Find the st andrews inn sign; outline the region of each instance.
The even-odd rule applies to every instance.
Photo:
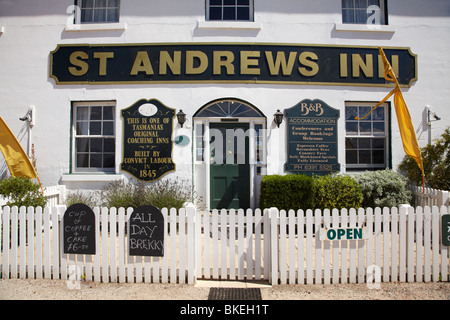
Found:
[[[379,56],[377,47],[318,45],[213,43],[190,44],[181,43],[170,44],[60,45],[50,54],[50,76],[59,84],[116,84],[149,83],[206,83],[263,83],[286,84],[346,85],[355,86],[385,86],[383,65]],[[411,53],[409,48],[383,48],[393,67],[402,86],[410,86],[417,78],[417,56]]]

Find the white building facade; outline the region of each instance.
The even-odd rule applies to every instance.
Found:
[[[266,174],[349,172],[390,168],[396,170],[404,155],[392,98],[364,120],[355,120],[355,116],[363,116],[392,90],[392,85],[384,81],[377,47],[383,47],[398,76],[421,148],[440,136],[449,125],[447,102],[450,98],[450,3],[446,0],[419,1],[395,0],[320,0],[316,1],[222,0],[151,1],[133,0],[39,0],[0,0],[0,114],[36,162],[38,174],[44,186],[64,184],[70,190],[98,190],[113,180],[140,180],[151,183],[160,179],[182,178],[203,198],[202,207],[258,207],[260,180]],[[1,158],[0,174],[7,177],[7,167]],[[18,120],[32,109],[31,122]],[[279,125],[274,120],[278,110],[284,115]],[[330,113],[326,120],[319,119],[321,111]],[[186,114],[182,125],[175,115]]]

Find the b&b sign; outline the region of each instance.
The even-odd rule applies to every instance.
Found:
[[[136,208],[130,217],[128,233],[129,239],[129,256],[164,256],[164,218],[161,212],[157,207],[149,205],[146,205]]]

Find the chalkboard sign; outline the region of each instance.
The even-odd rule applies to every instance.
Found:
[[[173,125],[173,119],[175,115],[175,110],[164,105],[159,101],[155,99],[148,100],[144,99],[138,101],[128,108],[122,111],[124,129],[123,152],[123,160],[121,164],[121,169],[131,174],[136,178],[142,181],[153,181],[157,180],[167,173],[175,170],[175,165],[172,160],[172,155],[173,143],[172,139]]]
[[[64,253],[69,254],[96,254],[95,228],[95,216],[93,210],[86,205],[81,203],[77,203],[70,206],[65,212],[63,218],[63,243]]]
[[[157,207],[148,205],[137,207],[130,216],[128,233],[129,237],[129,256],[164,256],[164,218],[161,212]]]
[[[287,161],[285,165],[285,170],[294,174],[319,175],[324,175],[341,170],[338,161],[338,155],[337,137],[338,139],[337,125],[340,111],[329,106],[324,102],[318,99],[314,100],[305,99],[291,108],[285,110],[285,115],[287,119],[287,138],[288,142],[287,151]]]
[[[450,246],[450,214],[444,214],[446,215],[442,215],[442,230],[441,234],[442,240],[442,245],[445,246]]]

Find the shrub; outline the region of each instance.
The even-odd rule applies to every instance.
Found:
[[[282,209],[286,210],[293,209],[295,210],[313,208],[314,206],[314,201],[315,187],[313,182],[313,178],[305,175],[288,175],[284,176],[276,175],[270,175],[268,176],[264,176],[261,183],[260,207],[263,208],[276,207],[281,210]]]
[[[37,207],[38,206],[44,207],[46,204],[46,200],[44,196],[41,191],[39,184],[34,182],[29,178],[25,177],[11,177],[7,179],[0,180],[0,195],[11,198],[6,205],[11,206],[17,206],[19,207],[24,206],[28,207],[29,206]]]
[[[191,188],[185,183],[179,179],[171,180],[167,179],[147,185],[141,181],[134,185],[132,182],[125,183],[121,181],[112,182],[105,187],[103,191],[104,206],[117,208],[122,207],[129,207],[136,208],[142,205],[153,205],[159,208],[181,208],[185,202],[192,201],[193,197],[191,192]]]
[[[450,128],[447,128],[441,137],[435,141],[433,145],[429,144],[425,147],[421,149],[422,156],[426,181],[430,187],[443,190],[450,190]],[[411,184],[422,186],[422,174],[415,160],[409,156],[406,156],[399,166],[400,170],[405,172]]]
[[[361,187],[362,189],[364,199],[362,205],[365,207],[392,207],[411,202],[411,192],[407,188],[407,179],[400,174],[391,170],[380,170],[378,171],[367,171],[363,173],[353,175],[354,178]]]
[[[356,208],[360,207],[363,200],[362,192],[360,187],[354,179],[348,175],[327,175],[325,176],[315,177],[314,182],[316,191],[315,198],[316,208],[322,209],[329,208],[327,209],[339,208],[337,209],[346,208]]]
[[[64,202],[67,207],[69,207],[74,204],[78,203],[82,203],[92,208],[98,205],[96,200],[95,199],[95,193],[84,193],[80,191],[76,191],[78,192],[72,192],[67,194]]]

